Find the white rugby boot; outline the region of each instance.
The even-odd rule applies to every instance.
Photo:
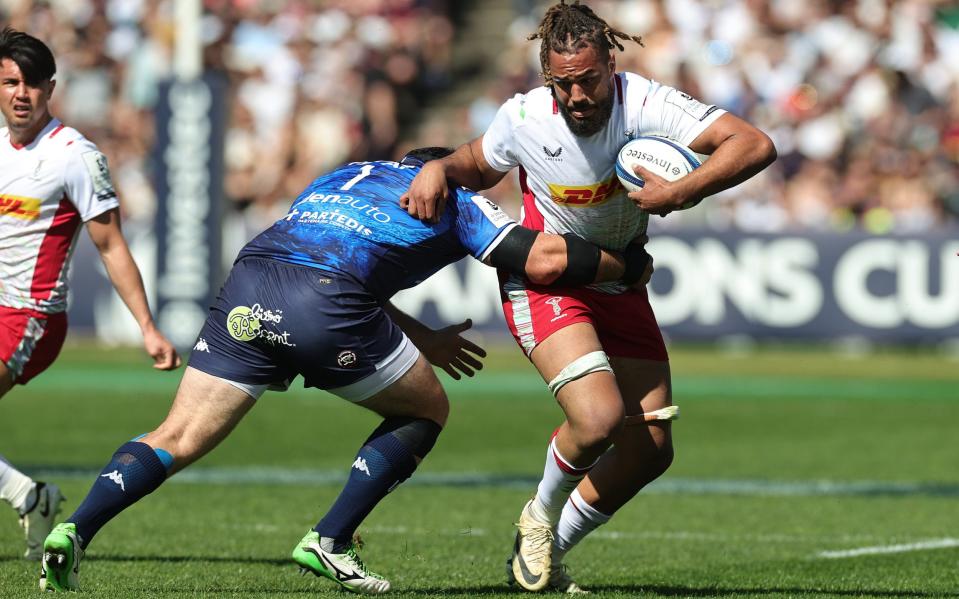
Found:
[[[577,584],[568,573],[568,568],[565,564],[553,562],[550,567],[550,575],[546,590],[567,594],[589,594],[588,590],[584,589]],[[512,569],[512,556],[506,560],[506,581],[508,586],[514,586],[518,583]]]
[[[551,550],[554,538],[552,528],[549,523],[538,520],[533,516],[530,508],[535,498],[526,503],[522,511],[519,521],[515,524],[517,528],[511,563],[511,568],[516,582],[523,588],[530,591],[538,591],[544,589],[550,582]]]
[[[37,561],[42,558],[44,541],[53,528],[55,517],[61,509],[60,505],[64,498],[58,486],[52,483],[36,482],[36,500],[30,510],[20,515],[20,526],[24,529],[26,540],[26,550],[23,557],[28,560]]]

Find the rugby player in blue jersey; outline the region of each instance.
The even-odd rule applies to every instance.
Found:
[[[87,497],[67,521],[56,526],[45,541],[40,586],[47,590],[76,590],[82,553],[99,529],[120,512],[157,488],[164,480],[206,454],[225,438],[266,389],[285,389],[296,375],[303,376],[305,386],[320,388],[373,411],[385,418],[361,446],[342,492],[324,517],[295,547],[291,558],[303,568],[357,593],[383,593],[390,589],[390,581],[368,569],[356,552],[352,536],[362,521],[388,492],[409,477],[434,444],[448,416],[448,399],[429,363],[444,368],[454,379],[480,368],[483,350],[460,336],[470,321],[434,332],[387,303],[397,290],[414,286],[443,267],[468,255],[543,284],[576,285],[615,280],[644,285],[651,273],[651,260],[638,243],[622,255],[605,252],[573,235],[548,235],[520,227],[493,203],[465,188],[450,189],[450,204],[436,225],[415,220],[398,203],[424,161],[448,155],[450,149],[430,148],[413,151],[400,162],[351,163],[315,180],[293,204],[287,215],[243,247],[199,335],[168,417],[157,429],[122,445],[97,477]]]

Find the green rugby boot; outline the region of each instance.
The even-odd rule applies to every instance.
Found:
[[[43,544],[43,554],[39,584],[40,589],[46,591],[74,591],[79,590],[79,564],[83,554],[74,523],[62,523],[57,525],[46,538]]]
[[[333,553],[325,551],[321,548],[319,533],[311,530],[292,551],[292,559],[300,565],[302,573],[311,572],[317,576],[326,577],[352,592],[364,594],[381,594],[390,590],[391,586],[388,580],[368,569],[355,550],[355,543],[344,553]]]

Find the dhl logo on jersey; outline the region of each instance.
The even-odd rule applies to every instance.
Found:
[[[614,174],[609,180],[591,185],[569,186],[550,183],[548,185],[552,199],[555,203],[571,207],[583,207],[599,205],[605,202],[617,192],[624,188]]]
[[[0,194],[0,216],[11,216],[23,220],[35,220],[39,218],[40,212],[41,200],[37,198],[32,198]]]

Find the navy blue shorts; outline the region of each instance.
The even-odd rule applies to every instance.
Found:
[[[304,386],[325,389],[352,401],[361,401],[389,385],[411,368],[419,353],[402,331],[389,317],[375,297],[353,278],[312,268],[263,258],[247,257],[236,263],[213,305],[188,362],[191,367],[242,386],[284,388],[298,375],[304,376]]]

